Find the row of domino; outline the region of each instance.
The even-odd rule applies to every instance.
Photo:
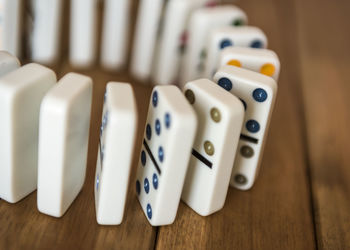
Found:
[[[185,82],[202,77],[211,78],[216,71],[220,55],[224,56],[224,49],[232,48],[229,54],[237,54],[232,58],[222,59],[222,63],[245,67],[272,76],[277,80],[279,73],[279,63],[277,55],[272,51],[265,49],[267,45],[267,38],[263,31],[255,26],[243,26],[248,23],[247,15],[240,9],[232,5],[224,6],[213,6],[220,0],[140,0],[131,59],[131,72],[137,78],[144,81],[151,78],[155,84],[169,84],[178,83],[182,88]],[[60,36],[60,26],[62,14],[62,0],[32,0],[32,30],[30,35],[31,55],[32,60],[41,63],[50,64],[57,59]],[[105,0],[102,33],[101,56],[101,64],[107,69],[116,70],[124,66],[127,60],[127,47],[130,13],[130,0]],[[94,62],[96,53],[97,15],[97,0],[71,0],[70,47],[70,62],[74,65],[80,67],[87,67]],[[22,5],[22,0],[0,0],[0,48],[17,55],[20,41],[20,9]]]
[[[224,205],[231,175],[231,184],[242,189],[248,189],[253,185],[260,163],[277,89],[274,79],[255,72],[233,66],[222,66],[214,76],[215,83],[207,79],[194,80],[186,84],[183,90],[184,94],[175,86],[158,86],[154,88],[150,102],[137,172],[136,190],[142,209],[150,223],[155,226],[171,224],[175,219],[180,198],[197,213],[203,216],[209,215],[221,209]],[[56,84],[56,75],[50,69],[36,64],[29,64],[19,68],[19,61],[5,52],[0,54],[0,115],[5,118],[0,128],[0,197],[9,202],[17,202],[38,188],[38,210],[49,215],[59,217],[65,213],[82,188],[85,178],[92,89],[92,82],[90,78],[72,73],[65,76]],[[137,112],[133,92],[130,85],[123,83],[108,83],[106,90],[100,134],[100,139],[94,189],[97,222],[101,224],[121,224],[123,216],[137,125]]]

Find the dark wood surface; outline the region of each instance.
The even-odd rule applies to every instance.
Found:
[[[350,152],[348,145],[350,138],[348,127],[350,123],[350,86],[348,78],[350,64],[349,1],[312,0],[308,1],[296,0],[281,1],[277,0],[242,0],[235,3],[248,13],[250,24],[262,27],[269,39],[269,47],[278,53],[282,66],[277,100],[266,147],[260,175],[255,185],[250,191],[244,192],[230,188],[224,209],[208,217],[201,217],[184,204],[180,205],[174,225],[156,228],[149,225],[137,201],[134,189],[135,171],[139,153],[151,86],[138,83],[131,78],[126,70],[118,73],[105,72],[97,65],[92,69],[81,71],[74,69],[69,65],[67,57],[68,32],[65,28],[60,63],[53,66],[59,78],[69,71],[81,72],[94,78],[94,91],[86,183],[82,191],[65,215],[60,220],[38,213],[36,206],[36,191],[15,205],[0,201],[0,249],[209,249],[350,249]],[[96,223],[93,192],[95,168],[104,89],[107,81],[132,81],[137,99],[139,115],[139,128],[124,222],[119,226],[100,226]],[[137,1],[133,2],[133,14],[137,7]],[[69,18],[65,18],[65,25],[69,24]]]

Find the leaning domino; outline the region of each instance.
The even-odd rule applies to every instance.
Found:
[[[101,130],[95,178],[95,203],[97,223],[105,225],[117,225],[122,222],[124,211],[131,167],[132,155],[136,137],[137,121],[137,111],[134,94],[130,85],[125,83],[111,83],[107,85],[105,97],[105,101],[103,110]]]
[[[218,1],[204,0],[170,0],[165,11],[165,16],[157,51],[154,62],[154,68],[152,73],[152,77],[156,84],[163,84],[165,85],[177,83],[181,57],[186,45],[187,32],[186,30],[190,15],[193,10],[206,5],[214,3]]]
[[[117,70],[123,67],[126,63],[127,50],[127,46],[129,35],[130,8],[131,2],[130,0],[105,0],[104,10],[103,27],[102,33],[101,56],[101,62],[103,67],[109,70]]]
[[[63,1],[59,0],[35,0],[31,2],[34,13],[34,20],[31,46],[32,46],[31,52],[31,56],[32,60],[42,63],[49,64],[53,64],[57,60],[60,36],[60,26],[61,22]]]
[[[11,72],[0,78],[0,115],[2,119],[0,126],[0,198],[12,203],[16,203],[37,188],[38,145],[39,116],[40,106],[42,100],[45,94],[56,82],[56,74],[51,70],[37,64],[29,64]]]
[[[230,180],[236,150],[238,143],[244,115],[244,109],[240,100],[224,90],[211,81],[206,79],[202,79],[187,83],[184,89],[185,95],[193,107],[197,114],[198,120],[198,130],[194,144],[182,195],[182,200],[200,215],[205,216],[209,215],[221,209],[224,205]]]
[[[141,206],[150,224],[156,226],[171,224],[175,219],[185,178],[186,173],[197,126],[197,119],[194,111],[178,88],[174,86],[159,86],[154,88],[149,108],[140,159],[137,170],[137,174],[136,189]]]
[[[267,38],[263,31],[257,27],[249,26],[237,27],[223,26],[225,27],[220,27],[212,31],[210,35],[207,53],[207,58],[205,64],[205,70],[202,76],[208,78],[212,78],[218,68],[217,68],[220,58],[220,52],[225,48],[234,46],[235,47],[242,47],[263,48],[267,48]]]
[[[22,5],[22,0],[0,0],[0,50],[5,50],[12,54],[12,55],[19,56],[20,52],[21,41],[20,36],[21,11]]]
[[[98,0],[71,0],[71,4],[70,37],[69,55],[70,61],[75,67],[88,67],[92,65],[95,59],[96,46],[97,18],[97,6]]]
[[[50,90],[44,98],[41,106],[40,115],[39,142],[38,181],[37,204],[38,210],[42,213],[56,217],[61,217],[72,203],[82,188],[85,179],[90,121],[92,94],[92,80],[88,77],[79,74],[69,73],[62,78],[55,87]]]
[[[189,36],[186,51],[184,55],[181,69],[180,86],[183,87],[185,83],[199,78],[203,74],[205,59],[206,61],[207,47],[207,42],[211,31],[216,28],[221,26],[230,25],[239,26],[247,23],[247,18],[244,12],[240,9],[234,6],[218,6],[218,7],[198,9],[199,10],[194,11],[189,22],[188,32]]]
[[[222,87],[242,100],[246,108],[245,117],[237,152],[230,182],[231,186],[244,190],[248,190],[253,186],[259,170],[267,135],[270,120],[274,105],[277,92],[277,85],[274,79],[270,77],[248,70],[232,66],[224,66],[214,75],[214,80]]]
[[[20,63],[18,59],[14,56],[5,51],[0,51],[0,77],[5,75],[6,74],[19,68],[20,67]]]
[[[156,45],[157,35],[161,19],[162,11],[164,9],[164,5],[166,1],[162,0],[141,0],[139,4],[139,8],[137,17],[137,21],[135,30],[133,48],[131,62],[131,73],[138,79],[143,81],[148,79],[151,75],[153,57]]]
[[[220,59],[219,66],[229,65],[234,66],[245,68],[262,74],[272,77],[277,81],[278,81],[280,69],[280,62],[277,54],[273,51],[266,49],[243,48],[233,47],[229,47],[224,49],[221,53]]]

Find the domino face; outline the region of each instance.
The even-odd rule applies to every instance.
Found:
[[[18,59],[14,56],[4,51],[0,51],[0,77],[4,76],[6,74],[19,68],[20,67],[20,63]]]
[[[166,8],[164,22],[159,40],[158,49],[155,58],[154,64],[155,64],[152,76],[156,84],[162,84],[167,85],[177,83],[181,57],[185,49],[187,40],[187,26],[191,12],[198,8],[209,5],[213,5],[219,1],[207,0],[170,0]]]
[[[140,0],[139,7],[135,31],[133,47],[131,62],[131,72],[134,76],[140,80],[147,80],[151,75],[152,66],[152,62],[158,35],[159,26],[161,22],[162,14],[165,8],[167,1],[163,0]]]
[[[264,145],[266,140],[269,124],[277,92],[277,85],[274,79],[252,71],[231,66],[222,66],[213,79],[222,87],[236,96],[241,99],[245,106],[246,111],[234,165],[230,185],[242,190],[249,190],[253,185],[257,175],[262,157]]]
[[[41,63],[50,64],[54,63],[57,59],[60,36],[60,28],[62,12],[63,1],[59,0],[35,0],[31,2],[34,15],[34,19],[31,49],[32,54],[31,56],[33,60]]]
[[[127,0],[105,0],[104,10],[103,27],[102,35],[101,56],[101,62],[103,67],[110,70],[117,70],[125,66],[128,46],[127,45],[129,37],[129,33],[128,32],[130,28],[129,21],[130,23],[130,7],[131,1]]]
[[[111,83],[107,85],[102,118],[102,123],[100,133],[100,140],[95,178],[95,200],[96,216],[98,224],[111,225],[117,225],[122,222],[124,211],[131,167],[132,155],[135,143],[137,124],[137,110],[134,96],[131,85],[123,83]]]
[[[189,161],[192,146],[196,131],[197,123],[196,115],[194,111],[178,88],[174,86],[158,86],[154,88],[149,108],[142,148],[137,173],[136,189],[139,201],[145,214],[151,225],[156,226],[171,224],[175,219]]]
[[[0,78],[0,115],[3,119],[0,125],[0,197],[9,202],[14,203],[19,201],[37,188],[38,145],[39,115],[41,101],[45,94],[56,82],[56,74],[51,70],[37,64],[28,64],[20,68],[7,74]]]
[[[39,142],[38,181],[37,203],[38,209],[42,213],[56,217],[61,217],[66,211],[81,190],[84,183],[86,168],[89,133],[91,107],[92,95],[92,80],[88,77],[79,74],[69,73],[62,78],[55,87],[50,90],[45,97],[42,103],[40,113]]]
[[[19,56],[20,50],[20,30],[21,14],[22,0],[0,0],[0,50],[5,50],[12,54],[12,55]]]
[[[75,67],[79,67],[83,68],[91,66],[94,62],[95,58],[96,46],[97,14],[97,6],[98,0],[71,0],[71,12],[70,45],[70,61]]]
[[[233,47],[229,47],[222,50],[219,66],[228,65],[245,68],[271,77],[278,81],[280,69],[280,62],[278,57],[276,53],[270,50],[266,49],[243,48]]]
[[[193,12],[189,24],[189,30],[188,35],[189,35],[187,48],[183,60],[181,71],[180,87],[183,87],[185,83],[197,79],[203,74],[207,52],[207,43],[209,35],[212,30],[221,26],[230,25],[239,26],[247,23],[247,18],[244,12],[239,8],[232,6],[218,6],[218,7],[199,9]]]
[[[224,205],[228,188],[236,150],[238,143],[244,115],[244,109],[240,100],[224,90],[211,81],[206,79],[201,79],[186,84],[184,91],[185,95],[197,113],[198,119],[198,130],[194,144],[182,195],[182,200],[200,215],[205,216],[209,215],[221,209]]]
[[[235,47],[248,47],[261,49],[267,47],[267,38],[263,31],[256,27],[248,26],[238,27],[227,26],[223,27],[220,27],[214,30],[211,34],[209,39],[209,43],[207,53],[207,58],[205,64],[205,71],[202,77],[212,78],[218,68],[216,67],[219,63],[220,57],[220,52],[225,48],[234,46]]]

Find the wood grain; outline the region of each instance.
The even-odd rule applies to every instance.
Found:
[[[349,146],[350,136],[349,132],[350,116],[349,108],[350,104],[349,94],[350,90],[349,80],[350,58],[349,46],[350,42],[350,34],[348,30],[350,5],[350,1],[336,1],[316,0],[306,1],[296,0],[297,14],[297,26],[300,48],[299,52],[301,60],[300,69],[302,77],[302,83],[303,97],[305,105],[306,127],[311,174],[313,200],[314,204],[317,238],[319,249],[350,249],[350,161]],[[308,11],[316,7],[318,11]]]

